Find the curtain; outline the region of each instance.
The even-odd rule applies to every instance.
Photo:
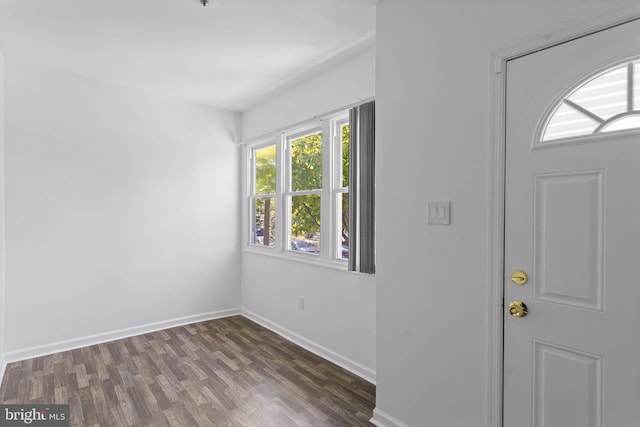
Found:
[[[375,102],[372,101],[350,109],[350,159],[349,182],[349,270],[371,274],[375,273]]]

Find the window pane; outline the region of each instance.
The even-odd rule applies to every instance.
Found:
[[[275,193],[276,189],[276,146],[272,145],[255,151],[255,194],[268,194]]]
[[[291,141],[291,187],[292,191],[322,189],[322,133],[311,134]]]
[[[601,130],[603,132],[608,132],[622,130],[633,129],[640,128],[640,115],[629,115],[610,123]]]
[[[585,84],[567,98],[605,120],[613,116],[627,111],[627,86],[628,82],[627,75],[627,64],[605,73]]]
[[[318,254],[320,250],[320,195],[314,194],[310,195],[291,196],[291,236],[290,249],[302,252],[309,253]]]
[[[350,147],[350,143],[349,139],[350,133],[349,124],[341,125],[342,157],[342,187],[348,187],[349,183],[349,159],[350,153],[349,151]]]
[[[598,123],[592,119],[570,106],[563,103],[556,111],[547,125],[542,141],[548,141],[556,139],[592,134],[598,125]]]
[[[635,63],[634,61],[634,91],[635,95],[634,100],[634,109],[636,110],[640,110],[640,61],[636,61]]]
[[[273,247],[275,243],[275,202],[274,198],[258,198],[254,200],[253,209],[255,224],[252,233],[252,244],[262,246]]]
[[[349,258],[349,193],[341,193],[339,196],[341,204],[341,230],[338,242],[341,242],[340,251],[337,256],[338,258],[347,259]]]
[[[596,133],[638,128],[638,120],[635,116],[638,110],[640,77],[638,70],[640,62],[636,61],[616,66],[594,77],[581,82],[575,90],[562,100],[549,119],[543,132],[542,141],[550,141],[558,139],[591,135]],[[633,92],[628,91],[633,88]]]

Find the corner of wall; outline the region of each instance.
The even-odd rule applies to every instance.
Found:
[[[232,137],[232,142],[238,145],[240,145],[243,140],[242,127],[243,112],[232,112],[232,117],[234,129]]]
[[[249,310],[242,308],[241,313],[243,316],[274,332],[297,345],[341,367],[367,381],[375,385],[376,383],[376,372],[365,366],[317,343],[298,334]]]

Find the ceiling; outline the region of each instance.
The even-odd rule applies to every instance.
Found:
[[[7,56],[18,55],[26,60],[42,65],[233,111],[243,111],[272,95],[304,79],[323,67],[371,44],[375,33],[375,5],[379,0],[211,0],[206,8],[197,0],[0,0],[0,45]]]

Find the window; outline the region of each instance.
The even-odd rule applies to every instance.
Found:
[[[329,262],[347,269],[347,260],[353,257],[350,239],[359,222],[355,221],[351,212],[355,205],[350,187],[355,178],[351,167],[353,137],[350,110],[345,110],[318,118],[303,125],[289,129],[247,146],[248,168],[249,246],[251,250],[313,262]]]
[[[348,120],[337,123],[339,143],[337,144],[338,150],[336,150],[337,157],[334,161],[336,170],[335,175],[338,181],[337,185],[335,186],[334,197],[337,213],[337,235],[336,240],[339,245],[338,252],[339,258],[347,260],[349,256],[349,177],[350,171],[349,167],[350,157],[350,128]]]
[[[595,75],[579,83],[553,108],[551,113],[544,123],[544,127],[540,134],[539,140],[542,144],[554,141],[608,132],[633,129],[640,129],[640,60],[617,65]]]
[[[322,131],[315,129],[311,132],[306,132],[302,134],[293,134],[285,137],[286,141],[287,163],[288,176],[285,195],[288,207],[288,222],[289,250],[316,255],[320,253],[322,236],[321,232],[322,212],[321,214],[323,179],[323,135]]]
[[[276,160],[276,145],[272,144],[267,146],[252,149],[251,154],[251,166],[252,184],[250,200],[251,210],[251,244],[270,247],[274,247],[276,240],[276,202],[275,198],[276,192],[276,178],[277,171]]]

